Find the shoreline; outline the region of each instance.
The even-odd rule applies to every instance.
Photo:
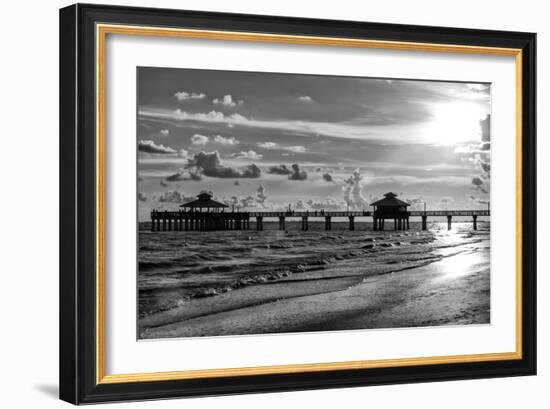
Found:
[[[282,280],[263,285],[246,287],[211,297],[189,300],[179,307],[138,319],[139,339],[303,332],[451,325],[482,324],[490,323],[490,294],[489,249],[488,245],[475,252],[465,247],[461,252],[450,254],[441,254],[441,259],[416,267],[379,275],[342,277],[296,281]]]

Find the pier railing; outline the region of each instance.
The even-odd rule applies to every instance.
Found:
[[[451,229],[452,217],[457,216],[463,216],[472,217],[474,231],[477,227],[477,218],[481,216],[490,216],[490,210],[439,210],[399,212],[392,214],[360,210],[327,211],[323,210],[305,211],[255,211],[251,212],[219,211],[202,212],[190,211],[160,211],[152,210],[151,215],[151,231],[222,230],[250,230],[250,219],[254,217],[256,230],[263,230],[263,218],[277,218],[279,222],[279,230],[285,230],[286,218],[301,218],[301,229],[305,231],[309,230],[309,218],[325,218],[325,230],[332,230],[332,217],[347,217],[349,221],[349,230],[355,230],[355,218],[372,217],[374,230],[384,230],[385,220],[393,220],[394,230],[404,230],[409,229],[409,217],[420,217],[422,221],[422,229],[427,230],[427,217],[447,217],[448,229]]]

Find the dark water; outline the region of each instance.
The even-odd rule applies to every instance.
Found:
[[[324,223],[310,223],[310,230],[306,232],[299,231],[300,222],[287,222],[287,231],[279,231],[277,223],[264,222],[264,230],[199,232],[151,232],[144,230],[139,232],[138,272],[139,313],[142,317],[179,306],[183,301],[197,297],[208,297],[247,286],[258,285],[283,280],[326,279],[350,276],[368,276],[404,270],[438,261],[443,257],[466,251],[488,257],[489,222],[479,222],[477,231],[473,231],[471,223],[454,223],[452,231],[447,231],[446,223],[432,223],[427,231],[421,231],[419,223],[413,222],[409,231],[372,231],[370,223],[356,223],[356,231],[349,231],[347,223],[333,223],[333,231],[324,231]]]

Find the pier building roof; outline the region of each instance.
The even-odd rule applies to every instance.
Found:
[[[410,206],[410,204],[399,199],[397,199],[397,195],[392,192],[389,192],[384,195],[384,198],[374,202],[370,204],[370,206],[385,207],[395,207]]]
[[[208,193],[204,192],[197,195],[198,199],[184,204],[180,205],[180,207],[189,208],[224,208],[228,207],[227,205],[216,201],[212,199],[212,195]]]

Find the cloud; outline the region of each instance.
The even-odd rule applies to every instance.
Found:
[[[194,145],[202,146],[206,145],[209,141],[209,138],[210,137],[199,134],[194,134],[191,138],[191,143]]]
[[[288,176],[288,180],[293,180],[302,181],[307,179],[308,175],[306,171],[300,168],[301,167],[297,164],[292,164],[291,168],[291,172]]]
[[[266,149],[271,149],[284,150],[296,153],[302,153],[306,152],[306,148],[303,146],[298,145],[294,146],[287,146],[283,145],[273,142],[265,142],[261,143],[257,143],[257,146]]]
[[[243,100],[234,101],[232,95],[228,94],[223,97],[224,98],[218,99],[220,98],[215,98],[212,102],[217,105],[221,105],[229,107],[236,107],[234,106],[243,104]]]
[[[309,96],[301,96],[297,98],[299,99],[298,100],[305,102],[312,102],[312,98]]]
[[[232,137],[224,137],[220,135],[217,135],[213,137],[214,142],[218,143],[222,145],[234,145],[239,144],[239,142],[236,138]]]
[[[183,149],[180,149],[179,151],[178,149],[177,156],[180,158],[186,159],[189,158],[189,154],[187,150]]]
[[[181,204],[189,202],[196,199],[195,197],[186,197],[184,194],[177,191],[167,191],[159,194],[158,199],[157,197],[158,202],[165,203],[174,203]]]
[[[448,206],[454,202],[454,200],[453,198],[448,196],[444,196],[439,199],[438,207],[443,207],[444,209],[448,208]]]
[[[303,207],[308,206],[306,207],[312,210],[341,210],[345,208],[345,202],[338,202],[332,198],[329,197],[323,200],[317,201],[310,199],[304,203],[302,201],[301,206]]]
[[[490,114],[488,114],[485,118],[479,121],[480,127],[481,136],[481,140],[484,142],[489,142],[490,140]]]
[[[169,182],[186,181],[198,181],[202,179],[202,176],[200,172],[193,169],[189,170],[190,169],[180,169],[180,171],[167,177],[166,178],[165,180]]]
[[[147,201],[147,196],[146,194],[142,192],[138,192],[138,200],[143,202]]]
[[[364,179],[357,168],[350,177],[344,180],[344,185],[342,188],[344,195],[344,200],[349,208],[366,208],[368,205],[368,203],[362,195],[362,179]]]
[[[271,174],[286,175],[288,175],[292,173],[292,171],[286,165],[282,164],[281,165],[277,165],[271,166],[269,167],[267,172]]]
[[[188,169],[195,169],[195,171],[200,172],[205,176],[223,178],[259,178],[261,175],[261,170],[257,165],[252,164],[239,168],[234,168],[223,165],[220,157],[218,151],[210,152],[206,152],[202,151],[198,153],[191,159],[186,167]]]
[[[245,196],[232,196],[228,198],[226,197],[220,199],[220,201],[232,208],[237,208],[241,210],[248,208],[267,208],[267,198],[266,191],[263,185],[260,185],[256,190],[254,194],[249,195]]]
[[[259,185],[259,186],[256,192],[256,201],[263,207],[264,207],[267,200],[266,190],[263,185]]]
[[[268,149],[272,149],[278,146],[278,144],[273,142],[262,142],[264,143],[259,143],[256,145],[262,148]]]
[[[327,173],[326,173],[322,175],[322,178],[327,182],[333,182],[333,178],[331,174]]]
[[[174,97],[179,101],[194,100],[198,100],[206,98],[206,94],[202,93],[179,91],[174,94]]]
[[[482,178],[476,176],[472,178],[472,184],[474,189],[480,191],[485,194],[489,192],[484,188],[484,182]]]
[[[485,199],[480,198],[472,195],[469,196],[469,201],[475,204],[481,204],[485,205],[489,204],[489,201]]]
[[[168,136],[170,132],[168,129],[162,129],[161,131],[160,129],[160,134],[163,136]]]
[[[140,140],[138,143],[138,150],[142,152],[157,154],[172,154],[177,152],[173,148],[165,146],[161,144],[157,144],[151,140]]]
[[[263,157],[263,155],[259,154],[252,150],[247,151],[249,152],[242,151],[237,153],[232,154],[232,156],[238,159],[242,159],[261,160]]]

